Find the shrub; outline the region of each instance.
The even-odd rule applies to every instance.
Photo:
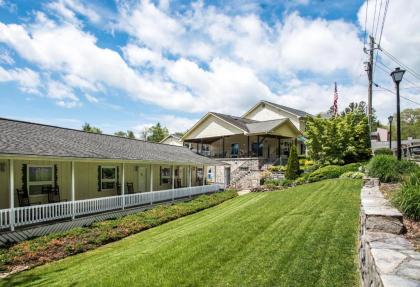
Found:
[[[314,182],[326,179],[337,178],[343,173],[342,169],[340,166],[336,165],[329,165],[318,169],[312,173],[308,176],[308,181],[310,182]]]
[[[283,172],[287,169],[285,168],[287,167],[279,165],[277,166],[271,166],[267,169],[271,172]]]
[[[364,177],[364,173],[356,171],[348,171],[350,172],[346,172],[341,175],[340,178],[344,178],[357,179],[362,179]]]
[[[375,156],[378,155],[393,155],[393,153],[391,149],[387,148],[380,148],[376,150],[375,149],[375,153],[374,151]]]
[[[400,190],[399,190],[393,195],[392,200],[393,202],[406,216],[415,220],[420,220],[420,172],[417,172],[410,175],[405,182]]]
[[[367,166],[368,174],[370,176],[379,178],[381,182],[397,182],[401,180],[403,175],[413,172],[419,169],[417,165],[413,162],[403,160],[399,162],[396,157],[388,155],[377,155],[372,158],[369,162]]]
[[[297,146],[293,145],[292,146],[289,158],[288,159],[287,167],[285,175],[286,179],[293,180],[297,178],[298,178],[300,170],[299,169],[299,160],[298,160],[296,147]]]
[[[307,182],[307,178],[305,177],[300,177],[298,178],[294,181],[295,186],[296,185],[300,185],[303,184]]]
[[[360,163],[352,163],[345,165],[341,166],[342,171],[343,173],[350,172],[355,172],[360,170],[358,169],[362,166],[361,165]]]
[[[282,184],[282,180],[278,179],[274,179],[270,178],[272,179],[267,179],[264,181],[264,185],[269,185],[280,186]]]

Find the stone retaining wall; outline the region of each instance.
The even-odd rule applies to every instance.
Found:
[[[361,218],[359,256],[359,260],[362,286],[377,287],[407,287],[416,286],[420,287],[420,253],[415,251],[412,245],[402,235],[405,231],[402,214],[389,203],[384,197],[379,189],[379,181],[376,179],[365,179],[365,183],[362,189],[361,196]]]

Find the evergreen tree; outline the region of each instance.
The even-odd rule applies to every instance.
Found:
[[[160,123],[159,122],[154,126],[150,127],[148,131],[149,133],[148,138],[147,136],[147,141],[154,142],[159,142],[169,135],[169,132],[167,128],[166,127],[162,127]]]
[[[292,145],[291,151],[288,160],[287,167],[285,175],[286,179],[293,180],[299,177],[299,163],[296,146],[294,145]]]

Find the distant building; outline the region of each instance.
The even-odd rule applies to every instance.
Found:
[[[389,139],[389,134],[387,129],[381,128],[376,128],[378,129],[374,132],[371,132],[371,139],[372,141],[387,142]]]
[[[183,144],[180,138],[174,135],[169,135],[163,139],[160,143],[165,144],[177,146],[183,146]]]

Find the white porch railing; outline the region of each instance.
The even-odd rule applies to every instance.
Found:
[[[75,216],[80,216],[98,213],[130,207],[150,204],[182,198],[219,190],[221,186],[218,184],[181,188],[159,191],[130,194],[82,200],[64,202],[15,208],[11,209],[0,209],[0,229],[9,228],[46,222],[56,220],[71,218]]]

